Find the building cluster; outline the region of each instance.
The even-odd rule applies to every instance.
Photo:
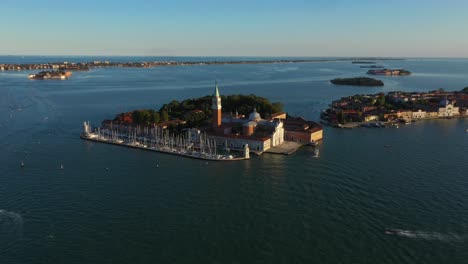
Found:
[[[61,62],[56,63],[50,63],[28,64],[0,64],[0,71],[12,71],[35,70],[48,70],[69,71],[84,71],[89,70],[89,66],[85,63],[77,63]]]
[[[313,144],[323,138],[323,131],[321,125],[315,122],[309,121],[299,117],[290,117],[284,112],[272,114],[270,118],[266,119],[262,118],[255,108],[247,117],[243,115],[222,112],[222,104],[217,85],[212,100],[212,108],[213,112],[212,127],[206,131],[209,137],[217,142],[218,145],[232,149],[242,150],[247,143],[252,152],[262,153],[272,147],[280,146],[285,140],[299,142],[303,144]]]
[[[370,70],[366,73],[373,75],[379,75],[396,76],[406,76],[412,74],[408,71],[403,69],[381,69],[377,70]]]
[[[72,74],[70,71],[43,71],[36,74],[32,74],[28,75],[29,80],[30,79],[39,80],[44,80],[49,79],[53,80],[55,79],[60,80],[64,80],[69,78]]]
[[[0,71],[11,71],[34,70],[74,70],[78,71],[83,70],[89,70],[90,68],[109,67],[118,67],[141,68],[147,68],[159,66],[189,66],[196,65],[229,64],[253,64],[276,63],[292,63],[303,62],[318,61],[315,59],[302,60],[298,59],[296,60],[242,60],[228,61],[224,60],[218,61],[184,61],[186,62],[178,61],[161,61],[139,62],[117,62],[105,61],[77,62],[61,62],[47,63],[25,64],[0,64]],[[318,60],[321,61],[328,61],[326,60]]]
[[[447,92],[439,90],[425,93],[407,92],[391,92],[385,95],[383,93],[371,95],[358,95],[341,98],[340,100],[333,101],[330,108],[321,115],[322,119],[331,123],[340,124],[352,122],[394,121],[392,120],[409,121],[421,119],[446,118],[468,116],[468,94],[461,92]]]

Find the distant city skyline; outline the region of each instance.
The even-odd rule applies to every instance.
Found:
[[[38,1],[28,0],[4,0],[0,9],[4,24],[1,30],[0,55],[50,55],[131,56],[279,56],[344,57],[421,57],[468,58],[468,35],[466,33],[468,2],[459,0],[439,1],[429,0],[422,2],[396,0],[392,1],[380,1],[360,0],[354,1],[334,0],[246,1],[181,0],[167,1],[98,1],[84,0],[77,2],[53,0]]]

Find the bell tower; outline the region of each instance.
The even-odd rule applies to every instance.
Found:
[[[216,81],[215,86],[215,91],[212,100],[213,119],[212,124],[214,128],[219,127],[221,126],[222,120],[221,122],[222,112],[221,97],[220,97],[217,83]]]

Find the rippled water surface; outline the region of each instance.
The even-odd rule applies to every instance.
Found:
[[[315,120],[331,100],[351,94],[398,90],[411,91],[427,91],[443,87],[448,90],[459,90],[468,85],[468,60],[412,60],[384,61],[381,65],[408,69],[415,73],[408,77],[381,77],[386,85],[382,88],[336,87],[328,83],[331,78],[363,75],[366,70],[347,62],[169,67],[145,69],[94,69],[88,72],[76,72],[68,81],[31,81],[26,78],[27,72],[0,72],[0,263],[305,263],[465,263],[468,258],[468,155],[468,121],[460,119],[427,121],[396,128],[342,130],[326,127],[319,159],[313,158],[313,149],[307,147],[290,156],[265,155],[241,162],[227,163],[206,162],[167,155],[87,142],[79,139],[82,121],[88,120],[95,124],[118,113],[138,108],[157,108],[170,100],[203,96],[212,92],[214,80],[218,80],[222,94],[252,93],[282,102],[289,113]],[[0,57],[0,62],[79,60],[89,58]]]

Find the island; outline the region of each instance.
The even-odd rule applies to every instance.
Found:
[[[28,75],[29,80],[30,79],[37,80],[65,80],[69,78],[72,74],[70,71],[43,71],[36,74],[32,74]]]
[[[339,85],[361,86],[375,87],[376,86],[384,86],[384,83],[380,80],[375,79],[366,77],[356,77],[354,78],[337,78],[330,81],[332,84]]]
[[[381,70],[370,70],[366,73],[372,75],[378,75],[395,76],[408,76],[412,73],[411,72],[403,69],[383,69]]]
[[[408,124],[414,121],[419,120],[445,118],[468,117],[468,89],[465,89],[459,92],[449,92],[442,89],[428,92],[394,92],[363,95],[357,95],[344,97],[331,103],[329,108],[321,113],[321,119],[323,123],[339,127],[350,128],[359,126],[374,127],[383,127],[387,124],[395,124],[399,122]]]
[[[249,159],[251,153],[258,155],[265,153],[280,154],[289,154],[293,153],[302,146],[307,145],[315,146],[323,137],[323,130],[321,124],[296,116],[288,115],[283,109],[282,103],[278,102],[271,103],[268,99],[252,95],[236,95],[220,96],[217,83],[213,95],[179,101],[175,100],[161,106],[159,110],[151,109],[142,109],[118,114],[114,119],[104,120],[99,127],[92,129],[88,121],[83,124],[84,130],[80,137],[88,140],[167,153],[199,159],[222,161],[229,161]]]

